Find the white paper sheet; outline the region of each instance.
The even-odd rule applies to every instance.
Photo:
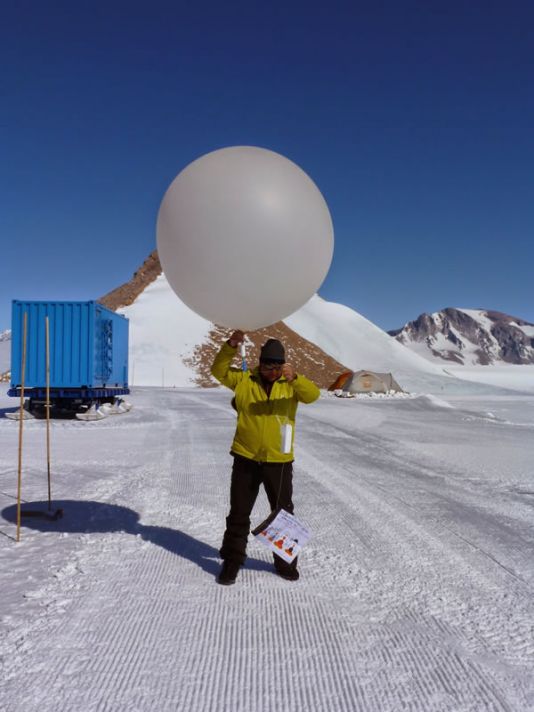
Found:
[[[288,563],[292,562],[304,546],[309,540],[311,536],[309,529],[300,521],[295,516],[284,510],[281,510],[272,522],[263,528],[259,533],[255,535],[257,539]]]

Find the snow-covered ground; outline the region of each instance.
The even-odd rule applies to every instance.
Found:
[[[500,365],[471,367],[465,366],[447,366],[444,370],[457,378],[473,382],[488,384],[521,392],[534,394],[534,365],[514,365],[498,364]]]
[[[235,421],[226,389],[135,389],[132,412],[98,422],[58,421],[52,422],[52,467],[55,504],[64,508],[65,517],[55,522],[25,519],[20,543],[14,543],[18,424],[0,416],[0,565],[1,569],[0,708],[9,712],[94,711],[132,712],[231,711],[461,712],[534,710],[534,397],[497,395],[347,400],[324,396],[317,403],[300,408],[296,439],[295,498],[298,513],[314,533],[300,560],[301,580],[293,584],[274,576],[266,548],[251,540],[248,561],[234,587],[217,586],[218,550],[227,512],[230,459],[228,452]],[[46,498],[45,422],[26,421],[22,496],[27,506]],[[267,499],[261,493],[252,518],[259,523],[267,513]],[[0,392],[0,412],[15,405]]]

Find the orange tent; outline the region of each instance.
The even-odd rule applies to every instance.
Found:
[[[333,391],[338,389],[342,389],[348,379],[353,375],[353,371],[347,371],[340,374],[335,381],[335,382],[328,387],[328,391]]]

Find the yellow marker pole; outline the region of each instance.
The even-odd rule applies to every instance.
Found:
[[[46,359],[46,417],[47,463],[48,487],[48,510],[51,511],[51,489],[50,438],[50,355],[49,324],[49,317],[45,316],[45,321]]]
[[[20,542],[21,502],[22,468],[22,453],[23,433],[24,411],[24,395],[25,373],[26,355],[27,333],[27,312],[25,312],[23,322],[23,343],[21,367],[21,389],[20,408],[19,431],[18,467],[18,480],[17,503],[17,532],[16,541]]]

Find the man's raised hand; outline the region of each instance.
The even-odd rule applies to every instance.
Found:
[[[240,330],[235,330],[232,334],[228,340],[228,344],[232,347],[235,348],[244,341],[245,336],[244,332]]]
[[[296,374],[295,370],[291,364],[285,363],[282,368],[282,376],[287,379],[286,380],[290,382],[294,380],[295,379],[297,374]]]

